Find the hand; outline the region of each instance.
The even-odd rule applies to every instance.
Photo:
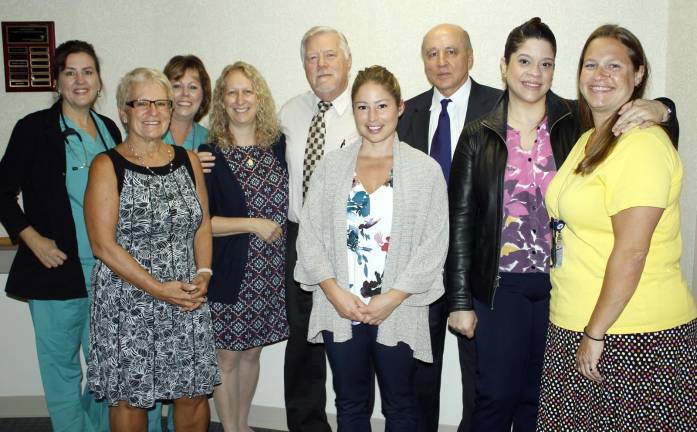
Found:
[[[620,115],[612,130],[615,136],[619,136],[637,126],[644,128],[660,123],[667,120],[668,112],[666,106],[659,101],[652,100],[636,99],[636,100],[628,102],[621,107],[618,113]]]
[[[151,294],[156,298],[178,306],[184,311],[191,311],[196,309],[202,305],[205,301],[202,293],[200,287],[195,284],[189,284],[177,281],[169,281],[161,284],[158,290]],[[197,276],[194,281],[199,277]]]
[[[363,321],[363,314],[359,309],[365,305],[360,298],[353,294],[337,286],[330,290],[324,290],[325,294],[334,307],[338,314],[343,318],[361,322]]]
[[[388,318],[395,308],[401,304],[402,300],[399,296],[395,295],[395,290],[390,290],[388,292],[371,297],[369,302],[367,305],[361,304],[360,310],[363,315],[362,323],[372,325],[380,325],[384,320]]]
[[[262,218],[252,218],[253,232],[257,235],[268,244],[272,243],[279,238],[282,234],[282,228],[275,222],[271,220]]]
[[[207,293],[209,283],[211,278],[211,274],[203,272],[204,273],[199,273],[190,281],[191,285],[195,286],[195,289],[188,291],[196,297],[205,297]]]
[[[196,149],[195,152],[198,157],[202,167],[204,173],[210,173],[212,168],[215,166],[215,161],[216,157],[210,152],[200,152]]]
[[[477,323],[477,318],[475,313],[472,309],[467,311],[454,311],[449,314],[448,321],[448,326],[458,333],[469,338],[474,338],[475,330]]]
[[[595,341],[583,335],[576,356],[576,365],[577,369],[583,376],[592,381],[599,383],[603,381],[603,377],[598,370],[598,366],[604,347],[604,341]]]
[[[47,268],[55,268],[63,264],[67,258],[66,254],[58,248],[54,240],[45,237],[38,233],[35,229],[29,227],[20,232],[20,237],[30,249],[40,262]]]

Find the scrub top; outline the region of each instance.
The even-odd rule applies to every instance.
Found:
[[[192,127],[186,137],[182,145],[185,149],[194,151],[202,144],[206,143],[208,138],[208,129],[202,126],[198,123],[194,122]],[[165,143],[172,145],[176,144],[174,140],[170,131],[168,130],[163,139]]]
[[[66,186],[70,202],[77,240],[79,257],[82,267],[88,293],[91,293],[90,279],[91,273],[95,260],[92,253],[86,229],[83,208],[84,196],[88,178],[89,168],[94,157],[100,153],[116,145],[106,126],[98,116],[91,115],[99,131],[95,138],[80,128],[67,116],[63,116],[64,121],[59,122],[62,131],[70,127],[80,135],[71,134],[66,137]]]

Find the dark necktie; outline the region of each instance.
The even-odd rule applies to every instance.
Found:
[[[430,156],[436,160],[441,166],[446,182],[448,183],[451,165],[451,143],[450,120],[446,105],[452,101],[449,99],[441,99],[441,109],[436,130],[431,144]]]
[[[309,182],[317,162],[321,159],[324,153],[324,149],[326,128],[324,118],[326,111],[332,106],[331,102],[320,101],[318,104],[319,111],[312,119],[308,135],[307,144],[305,150],[303,170],[303,203],[309,186]]]

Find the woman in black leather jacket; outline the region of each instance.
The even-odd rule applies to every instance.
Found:
[[[476,387],[477,393],[471,431],[511,431],[531,431],[535,429],[543,355],[549,314],[549,257],[552,232],[543,200],[547,186],[582,132],[578,119],[576,102],[563,99],[551,92],[556,44],[553,32],[538,18],[534,18],[514,29],[508,36],[500,69],[507,89],[495,109],[487,115],[465,127],[454,154],[450,182],[450,248],[446,267],[449,322],[453,329],[469,337],[476,336],[478,370]],[[624,109],[626,116],[619,120],[615,128],[618,133],[643,122],[660,122],[671,113],[660,101],[641,101]]]

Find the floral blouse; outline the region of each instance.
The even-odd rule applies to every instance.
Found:
[[[393,204],[393,178],[391,172],[389,179],[381,186],[369,195],[366,191],[355,173],[347,202],[347,229],[348,271],[349,291],[360,298],[367,304],[372,296],[380,294],[382,287],[382,280],[389,243],[392,224]]]
[[[549,272],[548,258],[551,246],[551,230],[549,226],[549,217],[544,204],[544,195],[551,180],[556,172],[556,168],[551,145],[546,116],[537,127],[536,139],[531,149],[522,150],[520,132],[508,126],[506,141],[508,157],[504,178],[503,203],[503,224],[499,265],[499,272],[527,273],[532,272]]]

